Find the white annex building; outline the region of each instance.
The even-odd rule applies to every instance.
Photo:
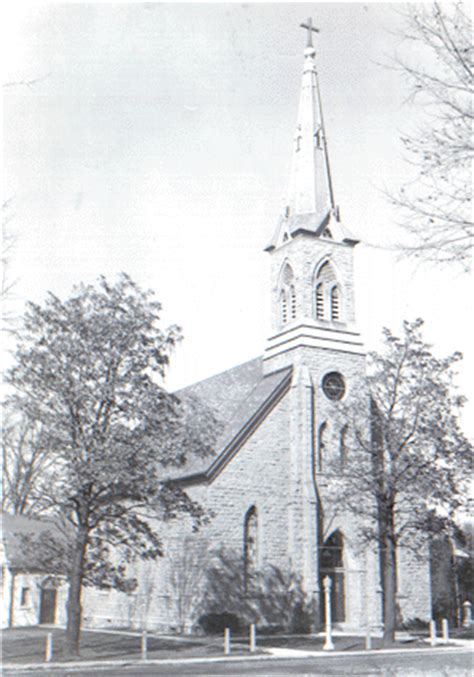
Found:
[[[182,482],[189,494],[211,510],[214,516],[199,536],[209,549],[223,546],[240,555],[244,569],[258,569],[270,564],[298,576],[320,619],[322,578],[329,576],[333,583],[332,618],[342,628],[358,628],[382,623],[382,604],[378,553],[373,549],[361,550],[355,542],[354,517],[331,505],[328,461],[351,452],[345,442],[347,426],[333,419],[334,404],[357,392],[365,372],[364,343],[357,329],[354,299],[353,256],[358,240],[342,220],[334,198],[311,29],[309,25],[287,203],[266,249],[271,259],[271,329],[264,355],[184,389],[180,394],[193,393],[214,410],[224,427],[213,458],[194,461],[183,471]],[[84,623],[117,626],[129,624],[164,630],[182,625],[176,600],[176,577],[187,543],[186,526],[169,525],[170,537],[164,544],[168,555],[160,561],[137,564],[139,587],[135,595],[85,590]],[[403,620],[431,618],[429,561],[416,561],[399,552],[398,604]],[[191,609],[185,623],[189,629],[196,620]]]

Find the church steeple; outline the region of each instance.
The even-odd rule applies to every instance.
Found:
[[[308,33],[307,45],[304,51],[304,64],[297,123],[294,141],[290,181],[285,205],[273,238],[266,250],[270,251],[283,241],[304,231],[318,237],[329,230],[330,236],[341,242],[355,243],[357,241],[340,223],[339,212],[335,202],[330,169],[327,143],[315,57],[316,51],[312,43],[312,33],[320,31],[312,25],[312,20],[308,19],[307,24],[300,24]]]
[[[308,365],[318,356],[343,353],[363,354],[363,346],[355,325],[353,250],[358,241],[342,224],[334,198],[315,59],[315,49],[312,43],[313,32],[318,32],[310,20],[302,25],[308,32],[308,39],[304,54],[304,64],[289,191],[272,241],[267,248],[271,255],[272,299],[272,333],[268,341],[265,356],[265,368],[271,371],[304,359]]]

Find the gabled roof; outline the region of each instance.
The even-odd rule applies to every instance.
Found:
[[[35,551],[35,545],[25,548],[24,539],[33,542],[44,537],[51,537],[60,541],[59,532],[52,519],[35,519],[22,515],[13,515],[6,513],[0,513],[2,534],[5,562],[9,569],[13,571],[26,572],[51,573],[39,553],[36,559],[34,555]]]
[[[272,239],[265,248],[265,251],[271,251],[277,247],[282,241],[282,234],[287,233],[289,237],[294,237],[301,233],[305,233],[317,237],[324,237],[323,233],[328,229],[331,233],[331,239],[341,243],[353,246],[360,242],[343,223],[338,219],[338,212],[329,209],[323,216],[315,214],[306,214],[284,215],[280,217],[278,224]]]
[[[238,451],[244,443],[289,388],[292,371],[291,367],[266,375],[262,371],[263,358],[257,358],[176,392],[179,397],[193,396],[198,398],[210,407],[223,427],[215,445],[216,453],[212,458],[193,458],[188,461],[177,479],[183,483],[197,483],[211,481]]]

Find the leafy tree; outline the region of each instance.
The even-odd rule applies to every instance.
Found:
[[[472,133],[473,113],[472,109],[474,52],[471,21],[462,2],[435,4],[408,4],[404,12],[405,26],[401,48],[406,47],[407,56],[397,58],[396,63],[409,86],[412,100],[418,103],[422,112],[421,122],[416,129],[402,137],[407,160],[415,169],[414,177],[397,192],[389,196],[392,203],[401,211],[400,223],[409,236],[401,246],[402,251],[432,262],[461,264],[467,270],[471,262],[474,233],[472,214],[472,167],[474,148]]]
[[[59,550],[69,581],[67,616],[67,646],[70,653],[78,653],[81,622],[81,594],[84,584],[129,591],[137,582],[127,577],[127,564],[135,557],[154,559],[163,553],[157,527],[160,522],[187,512],[196,527],[206,517],[203,509],[169,479],[191,453],[206,454],[212,452],[214,416],[191,400],[183,401],[165,391],[161,383],[173,348],[181,336],[178,327],[159,328],[160,305],[149,291],[143,291],[127,276],[123,274],[114,286],[101,277],[96,286],[79,286],[65,302],[50,293],[43,306],[29,303],[20,331],[14,364],[6,379],[16,392],[11,399],[12,406],[39,424],[48,443],[52,460],[41,497],[47,512],[56,516],[65,538]]]
[[[384,641],[393,642],[396,622],[397,551],[405,547],[421,554],[433,534],[449,529],[452,523],[451,516],[465,501],[465,488],[472,462],[472,448],[459,428],[458,414],[464,400],[453,391],[454,365],[462,358],[458,352],[447,358],[436,358],[421,335],[422,320],[404,322],[402,337],[397,337],[385,328],[383,352],[370,354],[367,391],[360,394],[341,412],[350,425],[352,449],[343,460],[334,458],[331,465],[332,489],[344,509],[360,517],[360,536],[367,541],[378,543],[380,555],[384,618]]]

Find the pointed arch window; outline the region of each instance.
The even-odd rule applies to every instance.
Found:
[[[324,464],[325,442],[326,438],[327,426],[327,422],[323,422],[318,428],[317,451],[317,471],[321,473],[323,472]]]
[[[296,291],[294,281],[294,275],[291,266],[287,263],[285,263],[280,275],[279,292],[279,322],[281,326],[296,318],[297,312]]]
[[[286,324],[288,321],[288,307],[286,291],[282,289],[280,293],[280,320],[282,324]]]
[[[252,575],[257,570],[258,540],[258,526],[257,511],[255,506],[251,506],[245,515],[244,526],[244,586],[246,591],[249,588]]]
[[[315,277],[314,285],[314,317],[319,320],[341,321],[341,294],[334,269],[330,261],[325,261],[320,267]]]
[[[317,319],[324,319],[324,288],[323,283],[319,283],[316,287],[316,315]]]
[[[296,317],[296,294],[294,285],[291,285],[290,288],[289,292],[290,298],[290,311],[291,319],[295,319]]]
[[[331,319],[336,321],[340,319],[340,294],[337,285],[332,287],[330,296],[331,312]]]

